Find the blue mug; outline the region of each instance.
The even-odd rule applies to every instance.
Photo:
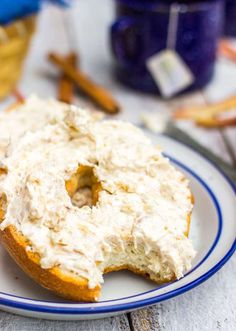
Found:
[[[173,3],[178,4],[178,20],[175,31],[175,41],[174,50],[187,66],[194,78],[192,84],[180,92],[192,90],[197,88],[201,88],[207,84],[213,76],[217,50],[217,44],[222,32],[223,22],[223,4],[222,0],[193,1],[181,0],[183,1],[159,0],[116,0],[116,20],[111,27],[111,46],[115,61],[115,73],[119,80],[130,87],[143,91],[161,94],[160,89],[148,67],[147,62],[151,57],[167,48],[167,40],[169,36],[170,14]]]
[[[234,0],[225,0],[225,35],[230,36],[236,36],[236,1]]]

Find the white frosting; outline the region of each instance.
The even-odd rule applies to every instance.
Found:
[[[45,101],[35,96],[30,96],[32,97],[28,98],[25,104],[17,106],[17,109],[15,109],[3,112],[0,113],[0,160],[11,153],[11,152],[17,144],[19,140],[26,132],[31,131],[32,132],[44,127],[47,123],[53,123],[55,119],[62,120],[64,116],[64,112],[66,105],[53,100],[49,100]]]
[[[184,272],[190,269],[195,252],[190,241],[184,234],[187,229],[187,218],[192,209],[188,181],[170,164],[168,159],[163,157],[160,150],[152,145],[139,129],[127,123],[116,121],[99,121],[89,113],[78,109],[64,106],[64,119],[53,115],[53,123],[38,131],[25,134],[15,146],[10,156],[2,161],[8,172],[1,184],[1,191],[7,195],[7,207],[5,217],[0,229],[4,229],[12,223],[30,242],[30,248],[39,254],[42,268],[60,267],[64,271],[86,278],[91,288],[103,282],[102,274],[105,268],[126,265],[148,272],[154,279],[156,274],[168,278],[174,275],[178,278],[183,276]],[[65,183],[77,170],[80,165],[90,166],[102,186],[97,203],[91,207],[86,205],[80,208],[73,204],[66,190]],[[53,114],[62,107],[54,101]]]
[[[39,98],[35,95],[30,96],[23,105],[18,105],[11,110],[0,112],[0,162],[5,156],[9,156],[14,149],[17,145],[21,137],[22,137],[28,132],[34,132],[42,128],[46,125],[56,123],[64,118],[66,109],[76,107],[72,105],[70,106],[52,99],[45,100]],[[103,114],[99,112],[93,112],[93,116],[99,119],[103,118]]]

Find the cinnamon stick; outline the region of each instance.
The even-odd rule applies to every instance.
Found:
[[[196,124],[203,127],[210,128],[222,128],[230,126],[235,126],[236,124],[236,116],[231,118],[225,118],[225,119],[213,116],[213,117],[199,119],[195,120]]]
[[[173,116],[176,119],[187,119],[194,120],[196,124],[202,126],[210,128],[221,127],[231,126],[236,125],[236,116],[231,117],[227,118],[222,118],[222,114],[227,112],[230,114],[231,111],[236,108],[236,96],[232,96],[222,101],[220,101],[210,105],[181,108],[174,113]]]
[[[205,118],[211,116],[212,116],[221,112],[231,111],[232,109],[236,108],[236,96],[232,96],[222,101],[217,102],[210,105],[204,106],[199,106],[191,107],[181,108],[178,110],[173,114],[174,118],[179,119],[194,119]]]
[[[68,77],[65,73],[62,73],[58,85],[58,100],[66,103],[71,104],[73,99],[73,95],[74,85],[72,81]],[[65,61],[71,65],[75,70],[76,68],[77,57],[76,54],[72,52],[73,53],[71,53],[65,57]]]
[[[229,42],[226,40],[222,40],[219,44],[219,53],[224,56],[236,62],[236,50],[235,48],[231,46],[230,42]]]
[[[106,112],[112,114],[114,114],[118,112],[120,108],[118,104],[111,94],[107,90],[93,82],[92,80],[77,69],[76,71],[71,64],[70,64],[62,57],[54,53],[50,53],[48,57],[50,61],[63,71],[66,75],[68,77],[76,84],[76,86],[88,96]]]

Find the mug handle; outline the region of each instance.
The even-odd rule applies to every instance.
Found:
[[[126,66],[132,65],[133,66],[138,63],[142,56],[141,50],[144,49],[143,44],[143,39],[140,33],[142,25],[141,19],[129,17],[124,16],[124,17],[119,18],[116,22],[112,24],[111,29],[111,44],[113,53],[120,63]]]

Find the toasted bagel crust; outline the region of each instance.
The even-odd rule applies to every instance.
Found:
[[[40,266],[39,257],[37,254],[27,250],[27,242],[24,237],[20,234],[14,226],[10,225],[4,230],[0,232],[0,236],[1,242],[14,260],[24,271],[28,275],[43,287],[51,291],[57,295],[69,300],[78,301],[84,301],[89,302],[94,301],[98,301],[102,287],[98,286],[93,289],[89,289],[87,280],[80,277],[67,274],[63,272],[57,267],[50,269],[44,269]],[[160,278],[154,278],[149,274],[142,271],[137,268],[134,268],[128,265],[124,265],[117,267],[110,267],[105,269],[103,273],[107,273],[122,270],[129,270],[148,279],[150,279],[160,284],[172,281],[176,279],[174,273],[170,279]],[[1,198],[0,200],[0,224],[4,217],[4,212],[1,203]],[[188,233],[189,231],[191,215],[189,215],[187,220],[188,226]]]
[[[39,262],[39,255],[26,250],[27,243],[23,236],[18,232],[14,226],[10,225],[4,231],[0,231],[1,242],[18,265],[33,279],[42,286],[60,296],[69,300],[82,301],[97,301],[100,294],[100,285],[92,289],[88,289],[88,281],[80,277],[64,273],[57,267],[50,269],[42,269]]]
[[[50,269],[45,269],[41,268],[38,255],[26,250],[27,242],[22,235],[18,232],[14,226],[10,225],[4,231],[0,231],[0,236],[1,242],[14,260],[21,268],[24,272],[43,287],[51,291],[57,295],[69,300],[77,301],[94,302],[98,301],[101,290],[100,286],[98,286],[93,289],[89,289],[87,280],[77,276],[76,277],[63,272],[57,267]],[[172,281],[177,278],[173,275],[171,279],[152,278],[149,274],[142,271],[137,268],[134,268],[128,265],[125,265],[117,267],[109,267],[103,272],[106,273],[122,270],[129,270],[148,279],[150,279],[160,284]]]

